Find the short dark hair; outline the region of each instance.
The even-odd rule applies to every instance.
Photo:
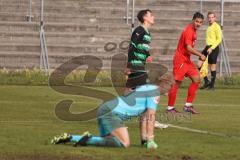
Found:
[[[215,16],[216,16],[215,12],[211,11],[209,11],[207,15],[208,16],[212,14]]]
[[[146,10],[140,10],[137,15],[138,20],[142,23],[144,23],[144,19],[143,18],[147,13],[148,12],[153,12],[149,9],[144,9]]]
[[[198,12],[196,12],[193,16],[193,20],[197,19],[195,18],[200,18],[204,20],[204,17],[202,13]]]

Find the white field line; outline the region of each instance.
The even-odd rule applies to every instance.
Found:
[[[205,130],[194,129],[186,127],[177,126],[177,125],[168,124],[169,127],[178,129],[182,130],[196,133],[203,134],[218,136],[228,138],[233,138],[240,139],[240,137],[237,136],[233,136],[218,132],[205,131]]]
[[[185,127],[175,125],[171,124],[167,124],[169,127],[182,130],[191,132],[196,133],[202,134],[211,135],[227,138],[231,138],[238,139],[240,140],[240,137],[236,136],[233,136],[218,132],[214,132],[202,130],[196,129]],[[51,121],[48,121],[0,121],[0,123],[10,123],[8,122],[13,123],[42,123],[49,124],[47,123]],[[58,122],[56,121],[52,121],[53,122]]]

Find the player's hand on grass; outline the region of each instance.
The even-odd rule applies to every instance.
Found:
[[[206,56],[202,54],[200,57],[201,60],[204,61],[206,60]]]
[[[155,140],[151,140],[147,141],[144,145],[147,149],[157,149],[158,147],[157,143],[155,142],[153,141]]]

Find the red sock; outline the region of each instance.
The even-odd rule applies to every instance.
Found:
[[[168,106],[174,106],[176,98],[176,97],[178,90],[179,86],[177,84],[173,84],[171,87],[170,91],[169,89],[168,98]]]
[[[199,83],[193,83],[195,82],[191,83],[191,84],[188,89],[188,96],[186,102],[188,103],[192,103],[196,95],[197,89],[198,91]]]

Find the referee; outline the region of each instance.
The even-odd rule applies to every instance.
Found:
[[[216,77],[216,67],[217,59],[219,52],[219,46],[222,40],[222,33],[220,25],[216,22],[216,15],[214,12],[210,11],[207,16],[208,18],[209,25],[206,32],[206,46],[202,53],[206,56],[208,55],[208,63],[210,67],[211,73],[211,80],[210,82],[207,76],[204,77],[204,85],[199,89],[203,89],[214,90],[214,86]],[[204,62],[200,60],[198,65],[200,70],[203,63]]]

